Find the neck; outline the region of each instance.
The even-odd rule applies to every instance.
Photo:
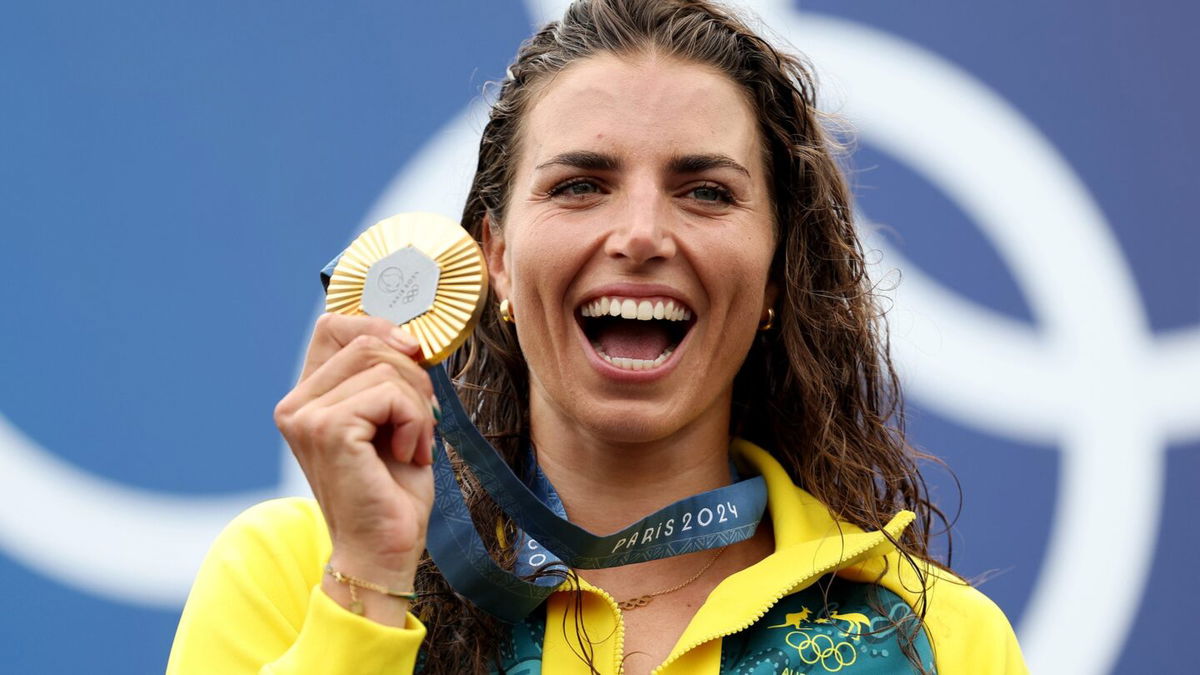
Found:
[[[577,422],[562,419],[546,404],[539,405],[535,398],[531,403],[532,435],[538,463],[559,494],[571,521],[597,534],[608,534],[680,499],[730,484],[731,480],[728,461],[729,441],[729,404],[720,400],[712,411],[664,438],[635,442],[610,440],[581,427]]]

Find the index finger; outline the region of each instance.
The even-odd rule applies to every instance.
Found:
[[[336,314],[326,312],[317,319],[305,359],[300,381],[304,380],[335,354],[360,335],[371,335],[377,337],[411,358],[418,359],[421,353],[419,342],[404,329],[378,317]]]

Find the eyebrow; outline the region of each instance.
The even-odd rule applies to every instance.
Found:
[[[737,171],[749,178],[750,174],[746,168],[728,156],[717,154],[705,154],[701,155],[690,155],[680,156],[672,159],[669,166],[672,173],[689,174],[701,173],[708,170],[725,168]]]
[[[671,159],[668,165],[669,172],[677,174],[695,174],[714,169],[731,169],[750,177],[749,171],[739,163],[726,155],[718,154],[679,155]],[[614,171],[621,168],[621,161],[614,156],[591,151],[569,151],[560,154],[536,166],[537,171],[553,166],[564,166],[591,171]]]
[[[559,165],[593,171],[613,171],[620,168],[620,163],[618,159],[612,156],[590,151],[568,151],[560,154],[543,163],[536,166],[536,170],[541,170],[548,167]]]

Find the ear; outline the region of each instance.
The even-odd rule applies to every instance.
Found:
[[[482,245],[489,272],[489,283],[497,299],[510,298],[510,292],[511,288],[507,265],[505,260],[506,246],[503,230],[494,228],[491,213],[486,213],[482,225]]]
[[[760,315],[765,316],[767,308],[774,308],[778,297],[778,285],[772,278],[767,284],[764,293],[763,307]],[[775,311],[778,315],[778,310]]]

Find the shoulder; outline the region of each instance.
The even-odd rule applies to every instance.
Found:
[[[217,567],[255,577],[274,577],[285,572],[297,586],[309,586],[319,580],[323,563],[331,549],[328,532],[321,512],[314,499],[282,498],[263,502],[250,507],[234,518],[217,537],[204,564],[209,568]]]
[[[314,500],[290,498],[270,500],[250,507],[234,518],[218,535],[198,571],[180,619],[167,672],[257,672],[258,667],[281,656],[299,635],[330,549],[327,528]]]
[[[953,574],[940,569],[931,569],[925,582],[926,592],[925,600],[927,614],[941,620],[975,628],[981,630],[1011,631],[1011,627],[1004,613],[996,603],[979,589]]]
[[[287,497],[265,501],[251,506],[243,511],[232,520],[222,533],[220,537],[295,538],[305,538],[326,535],[325,523],[318,505],[312,498]]]
[[[894,550],[884,555],[872,558],[837,572],[840,576],[864,583],[877,584],[899,597],[919,616],[931,646],[938,672],[947,673],[968,672],[984,674],[1028,673],[1013,628],[1001,608],[981,591],[959,577],[925,560],[904,557]]]
[[[924,624],[940,672],[1019,673],[1027,672],[1015,633],[1004,611],[983,592],[952,573],[930,565],[924,568],[924,596],[911,598],[909,602],[915,610],[924,612]],[[897,560],[898,565],[912,566],[901,560]]]
[[[328,534],[323,516],[315,500],[304,498],[291,497],[268,500],[251,506],[240,513],[226,526],[218,538],[218,542],[253,544],[272,546],[285,545],[293,546],[316,545],[328,540]]]
[[[877,584],[902,599],[922,620],[923,627],[932,649],[937,671],[942,673],[1019,674],[1028,672],[1011,624],[1000,607],[982,592],[954,574],[923,560],[909,560],[894,552],[838,571],[838,575],[860,582]]]
[[[979,589],[952,573],[939,569],[931,569],[925,582],[927,611],[947,619],[968,622],[994,628],[1010,628],[1008,620],[998,605]]]

